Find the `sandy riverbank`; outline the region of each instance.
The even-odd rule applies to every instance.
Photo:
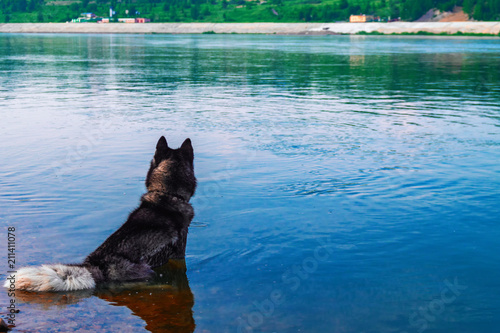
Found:
[[[361,32],[377,32],[386,34],[399,33],[415,33],[422,31],[439,34],[444,33],[454,34],[458,32],[480,34],[500,34],[500,22],[394,22],[392,23],[158,23],[136,24],[117,23],[109,24],[87,23],[10,23],[0,24],[0,33],[123,33],[142,34],[163,33],[167,34],[200,33],[212,31],[216,33],[236,33],[243,34],[247,33],[264,34],[302,34],[306,35],[327,34],[355,34]]]

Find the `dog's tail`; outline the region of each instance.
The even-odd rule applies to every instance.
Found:
[[[53,264],[34,267],[28,267],[22,268],[15,273],[13,279],[8,278],[3,287],[9,288],[13,283],[16,289],[31,291],[68,291],[88,289],[93,289],[96,283],[90,271],[85,267],[74,265]]]

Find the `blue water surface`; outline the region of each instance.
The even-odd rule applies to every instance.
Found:
[[[122,286],[115,289],[83,293],[43,294],[17,293],[16,332],[476,332],[494,332],[500,325],[500,162],[500,40],[493,39],[344,36],[182,35],[43,35],[2,34],[0,40],[0,222],[3,230],[0,266],[2,277],[7,276],[7,226],[16,227],[16,267],[56,262],[72,263],[81,261],[124,222],[145,190],[144,180],[157,139],[163,134],[174,148],[188,136],[193,140],[198,188],[192,203],[197,213],[190,229],[187,250],[187,273],[155,284]],[[1,315],[6,320],[9,296],[0,291]]]

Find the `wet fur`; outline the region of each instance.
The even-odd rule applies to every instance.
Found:
[[[194,155],[190,139],[186,139],[179,149],[169,149],[165,138],[161,137],[156,146],[156,151],[146,178],[147,192],[142,196],[140,206],[131,213],[125,223],[79,265],[45,265],[20,269],[16,275],[16,289],[35,291],[62,291],[84,289],[90,289],[102,283],[138,280],[147,278],[153,273],[152,269],[166,264],[169,259],[183,259],[185,256],[188,228],[195,212],[189,202],[196,188],[193,163]],[[4,286],[10,285],[8,280]]]

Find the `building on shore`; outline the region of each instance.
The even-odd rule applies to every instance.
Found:
[[[135,23],[135,18],[118,18],[118,22],[123,23]]]
[[[144,18],[118,18],[118,22],[123,23],[146,23],[150,22],[150,19]]]
[[[79,16],[82,18],[91,19],[95,19],[97,17],[96,14],[89,12],[87,13],[83,13]]]
[[[71,22],[76,23],[87,23],[91,22],[104,23],[118,22],[123,23],[148,23],[152,21],[147,18],[118,18],[112,17],[117,13],[110,7],[110,17],[99,17],[95,14],[90,12],[86,13],[81,13],[79,17],[71,20]]]
[[[363,23],[377,21],[377,18],[372,15],[367,15],[361,14],[363,15],[351,15],[350,18],[349,22],[352,23]]]
[[[81,13],[79,18],[73,19],[72,18],[72,22],[80,23],[89,22],[97,22],[98,18],[97,17],[94,13],[90,13],[90,12],[88,13]]]

